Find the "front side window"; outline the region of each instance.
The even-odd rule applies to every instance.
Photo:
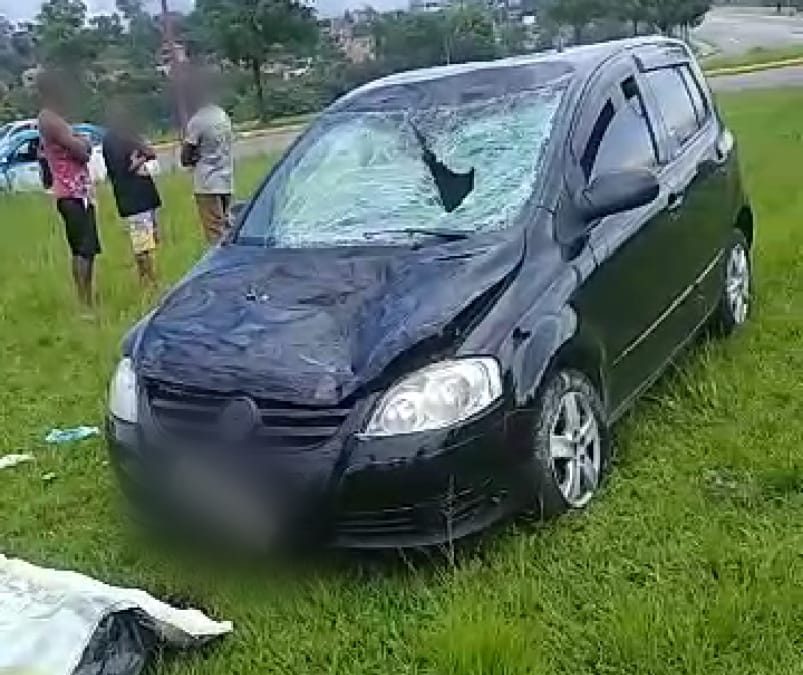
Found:
[[[564,87],[550,86],[544,89],[478,101],[456,107],[370,112],[346,112],[326,114],[277,169],[259,194],[238,235],[237,242],[290,248],[409,241],[403,231],[412,228],[461,233],[488,232],[508,227],[523,209],[542,170],[543,158]]]
[[[671,67],[647,72],[646,77],[655,96],[658,107],[665,122],[669,133],[679,146],[684,145],[699,129],[698,115],[682,73],[679,68]]]
[[[599,175],[633,169],[652,168],[657,164],[656,145],[646,115],[642,98],[635,78],[630,77],[623,81],[620,86],[623,99],[616,110],[611,99],[605,104],[596,122],[581,160],[581,164],[586,178],[590,180]]]

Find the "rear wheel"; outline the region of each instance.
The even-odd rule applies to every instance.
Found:
[[[577,371],[563,370],[553,376],[544,388],[539,403],[533,442],[542,515],[548,518],[571,510],[584,508],[595,496],[608,469],[610,457],[610,436],[602,402],[596,389],[587,377]]]
[[[725,279],[719,305],[715,319],[716,327],[720,333],[727,336],[733,333],[748,320],[751,306],[752,294],[752,271],[749,246],[745,237],[741,231],[736,230],[726,255]]]

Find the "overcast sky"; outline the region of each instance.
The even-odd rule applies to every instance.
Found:
[[[315,0],[313,3],[318,10],[319,14],[326,16],[339,14],[349,7],[359,7],[368,4],[379,10],[407,7],[407,0],[372,0],[368,3],[363,0]],[[42,0],[0,0],[0,14],[4,14],[13,20],[33,18],[37,13]],[[115,0],[85,0],[91,13],[112,12],[115,7]],[[193,0],[169,0],[169,7],[178,10],[187,10],[192,4]],[[155,10],[160,6],[160,0],[146,0],[146,4]]]

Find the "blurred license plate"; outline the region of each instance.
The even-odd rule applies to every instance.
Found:
[[[225,529],[228,532],[251,540],[256,539],[263,541],[273,534],[274,524],[266,501],[257,498],[246,481],[240,480],[212,465],[188,457],[176,462],[173,479],[173,488],[180,502],[194,513],[209,523]]]

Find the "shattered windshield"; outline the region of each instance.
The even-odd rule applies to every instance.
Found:
[[[416,233],[456,235],[497,230],[510,226],[531,194],[539,173],[563,89],[555,85],[543,89],[483,100],[454,107],[437,107],[429,109],[330,113],[290,154],[258,197],[239,234],[238,242],[291,248],[401,241]]]

